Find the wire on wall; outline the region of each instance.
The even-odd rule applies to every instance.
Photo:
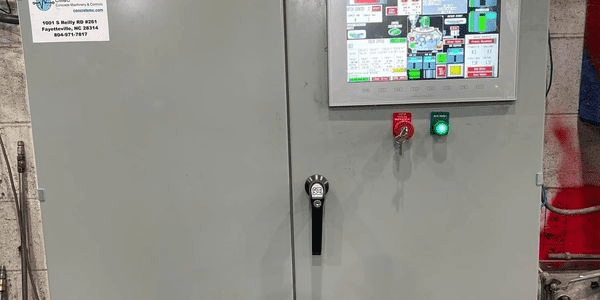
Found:
[[[8,1],[9,0],[4,0],[6,1],[6,5],[8,9],[0,8],[0,23],[17,24],[19,24],[19,19],[17,15],[12,15],[13,11]]]
[[[600,205],[579,209],[563,209],[557,208],[551,205],[548,200],[546,187],[542,186],[542,206],[554,213],[562,215],[579,215],[588,214],[600,211]]]
[[[549,79],[547,85],[546,94],[546,98],[547,98],[552,85],[553,77],[553,55],[552,51],[551,34],[549,30],[548,31],[548,44],[549,54],[550,70]]]
[[[24,232],[24,222],[26,221],[22,216],[22,208],[19,204],[19,198],[17,194],[12,173],[12,167],[11,169],[6,149],[1,134],[0,135],[0,144],[6,165],[11,186],[14,197],[16,209],[17,209],[17,218],[19,225],[19,230],[23,236]],[[26,255],[24,261],[26,265],[22,266],[23,271],[27,270],[34,294],[36,300],[39,300],[39,296],[37,288],[34,279],[33,279],[30,261],[28,255]],[[21,253],[28,253],[28,246],[27,242],[22,242],[21,246],[24,251]],[[23,206],[27,204],[23,201]],[[23,183],[21,183],[21,187],[23,187]]]
[[[8,7],[8,11],[5,9],[0,8],[0,12],[4,13],[9,15],[12,14],[12,9],[10,5],[8,0],[4,1],[6,2],[6,6]]]

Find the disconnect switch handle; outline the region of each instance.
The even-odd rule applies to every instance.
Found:
[[[324,176],[316,174],[308,178],[305,183],[305,188],[310,200],[312,211],[312,255],[321,255],[322,249],[322,240],[323,218],[323,212],[325,200],[325,195],[327,194],[329,187],[329,182]]]

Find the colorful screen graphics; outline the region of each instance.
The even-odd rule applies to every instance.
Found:
[[[498,77],[500,14],[500,0],[346,0],[347,42],[347,82],[378,82],[412,80],[426,80],[480,78],[493,78]]]

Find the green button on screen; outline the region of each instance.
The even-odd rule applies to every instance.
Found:
[[[392,38],[391,40],[390,38],[390,43],[406,43],[406,38]]]
[[[350,82],[367,82],[369,81],[369,77],[364,77],[360,78],[350,78]]]
[[[445,64],[447,61],[447,54],[445,53],[438,53],[436,57],[437,63],[438,64]]]
[[[415,69],[411,70],[409,70],[409,79],[420,79],[421,77],[421,70]]]

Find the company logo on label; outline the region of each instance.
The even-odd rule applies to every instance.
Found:
[[[39,10],[44,11],[48,11],[55,2],[50,0],[38,0],[32,3],[35,5],[36,5]]]

